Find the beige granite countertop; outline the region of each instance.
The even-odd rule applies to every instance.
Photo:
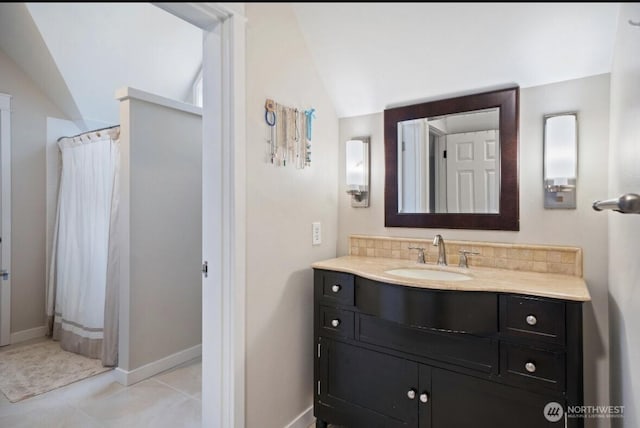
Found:
[[[512,293],[553,298],[574,301],[590,301],[591,298],[584,279],[580,277],[560,274],[530,272],[481,267],[461,268],[453,266],[442,267],[432,264],[419,264],[413,261],[379,257],[345,256],[337,258],[321,261],[312,264],[313,268],[350,273],[373,280],[400,285],[431,289],[462,291],[483,291]],[[473,278],[471,280],[459,281],[439,281],[419,279],[411,279],[386,273],[385,271],[402,268],[418,268],[442,270],[464,274]]]

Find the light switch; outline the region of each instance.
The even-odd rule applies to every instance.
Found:
[[[321,223],[319,222],[313,222],[312,225],[312,245],[320,245],[322,241],[321,232]]]

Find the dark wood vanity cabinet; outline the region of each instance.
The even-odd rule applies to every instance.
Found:
[[[314,379],[315,383],[314,408],[318,428],[332,424],[353,428],[396,427],[429,428],[455,427],[494,428],[531,427],[582,427],[583,419],[569,418],[556,422],[549,422],[542,411],[548,402],[558,402],[564,407],[582,405],[582,310],[580,302],[575,302],[490,292],[446,291],[416,288],[373,281],[351,274],[314,269]]]

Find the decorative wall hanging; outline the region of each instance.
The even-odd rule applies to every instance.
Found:
[[[279,104],[268,98],[265,103],[266,141],[268,146],[267,161],[276,166],[293,166],[297,169],[303,169],[311,165],[311,155],[312,121],[315,117],[315,109],[301,110]]]

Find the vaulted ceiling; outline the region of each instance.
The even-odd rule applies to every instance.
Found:
[[[149,3],[1,3],[0,8],[0,46],[65,113],[84,130],[119,123],[118,102],[113,98],[117,88],[129,86],[173,99],[186,101],[191,98],[191,86],[201,66],[202,54],[202,31]]]
[[[299,26],[320,75],[340,117],[345,117],[383,111],[386,107],[515,84],[527,87],[610,72],[614,39],[618,21],[619,3],[390,3],[291,3]],[[202,35],[200,30],[149,3],[0,3],[0,46],[68,116],[84,129],[113,124],[119,121],[114,92],[118,87],[129,86],[173,99],[189,101],[192,84],[201,64]]]
[[[344,117],[378,112],[389,106],[514,84],[523,88],[610,72],[614,41],[618,21],[619,3],[387,3],[294,3],[295,14],[320,76],[334,102],[338,115]]]

